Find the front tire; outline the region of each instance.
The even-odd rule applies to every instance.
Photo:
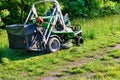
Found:
[[[56,52],[60,50],[60,41],[57,39],[59,38],[53,37],[49,39],[47,47],[48,47],[48,51],[51,52]]]
[[[83,37],[79,36],[78,39],[77,37],[75,41],[77,46],[81,46],[84,42],[84,41]]]

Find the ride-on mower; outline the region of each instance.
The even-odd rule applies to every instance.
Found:
[[[17,24],[9,25],[6,27],[8,35],[9,45],[10,48],[15,49],[24,49],[36,51],[41,51],[46,50],[50,52],[56,52],[61,49],[64,48],[68,48],[72,46],[73,44],[71,43],[77,43],[75,44],[79,46],[82,45],[84,41],[82,37],[82,31],[81,27],[78,27],[66,26],[64,19],[64,18],[60,9],[60,7],[59,3],[55,0],[41,0],[39,1],[34,3],[31,8],[29,13],[24,23],[25,24]],[[46,2],[52,3],[51,13],[46,14],[43,16],[42,14],[42,16],[37,13],[39,13],[36,8],[36,4],[37,5],[41,3],[48,3]]]

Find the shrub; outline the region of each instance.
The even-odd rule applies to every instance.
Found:
[[[10,62],[11,61],[7,58],[2,58],[1,60],[2,64],[9,64]]]
[[[119,4],[118,6],[117,2],[115,2],[108,0],[78,0],[72,1],[66,0],[62,1],[64,0],[59,0],[63,2],[64,6],[63,12],[66,13],[64,12],[69,12],[70,16],[74,18],[75,17],[82,17],[93,18],[101,16],[106,16],[107,15],[119,13],[120,11]]]
[[[0,27],[4,25],[3,19],[7,17],[9,15],[10,15],[9,11],[6,9],[2,10],[0,10]]]
[[[116,3],[114,12],[120,14],[120,4],[117,4]]]

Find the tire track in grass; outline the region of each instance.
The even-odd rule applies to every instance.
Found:
[[[119,49],[120,49],[120,44],[118,44],[114,47],[111,47],[107,48],[101,53],[97,53],[93,58],[89,58],[86,60],[89,60],[85,62],[85,64],[91,62],[92,60],[93,62],[103,58],[103,56],[109,52]],[[86,78],[89,79],[95,75],[95,73],[93,72],[90,72],[80,75],[78,79],[84,78],[82,79]],[[65,79],[66,80],[68,77],[70,79],[71,76],[75,76],[77,75],[68,74],[62,77],[60,77],[56,80],[61,80]],[[120,59],[120,58],[113,58],[112,60],[119,64],[120,64],[120,61],[119,63]],[[81,64],[81,65],[77,67],[81,68],[84,64]],[[100,51],[101,51],[101,50],[100,49]],[[73,69],[73,66],[72,67]],[[72,80],[73,80],[73,79],[72,78]]]
[[[116,44],[118,45],[113,48],[115,49],[120,49],[120,44]]]
[[[72,75],[68,73],[67,74],[67,70],[70,68],[77,67],[82,67],[82,65],[88,63],[92,61],[95,61],[103,57],[104,54],[113,49],[115,49],[116,45],[115,47],[111,47],[103,49],[100,49],[96,51],[92,51],[88,53],[92,54],[96,53],[95,54],[94,56],[84,56],[75,60],[74,62],[70,62],[69,64],[65,65],[60,69],[55,71],[50,72],[49,75],[41,77],[40,80],[60,80],[58,79],[62,80],[70,77]],[[83,75],[83,77],[89,77],[93,75],[92,73],[88,73],[87,75]]]

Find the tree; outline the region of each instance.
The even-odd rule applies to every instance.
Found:
[[[67,13],[69,13],[70,17],[73,18],[80,17],[89,18],[93,18],[95,17],[109,15],[119,13],[120,15],[120,4],[118,4],[120,1],[120,0],[59,0],[59,1],[62,5],[63,6],[62,10],[64,14]],[[25,19],[27,16],[32,4],[37,1],[38,1],[40,0],[0,0],[0,26],[6,25],[10,24],[23,23]],[[45,13],[51,6],[51,4],[49,3],[43,3],[43,5],[38,5],[37,8],[38,14],[45,14]],[[22,2],[23,1],[23,5]]]
[[[117,2],[114,2],[110,0],[61,0],[59,1],[63,2],[64,7],[63,12],[68,12],[69,13],[71,17],[83,17],[92,18],[100,16],[110,15],[111,14],[115,14],[119,12],[120,12],[119,6],[117,6],[117,11],[116,8]]]

